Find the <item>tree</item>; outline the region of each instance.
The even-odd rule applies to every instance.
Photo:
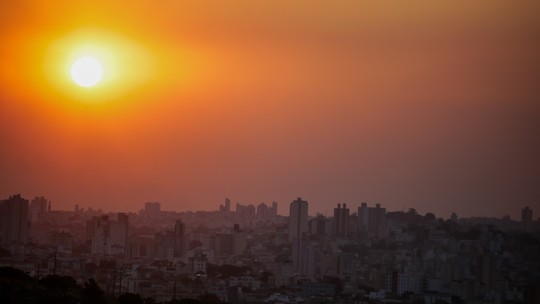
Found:
[[[201,295],[198,299],[200,303],[209,304],[215,304],[224,303],[214,294],[203,294],[205,295]]]
[[[31,278],[28,274],[21,270],[10,267],[0,267],[0,303],[32,303],[34,299],[40,298],[36,296],[37,292],[28,292],[30,287],[35,280]]]
[[[104,294],[103,290],[98,286],[94,279],[89,279],[88,281],[84,283],[84,287],[81,291],[81,303],[84,304],[104,303],[106,302],[103,296]]]
[[[173,303],[176,304],[204,304],[200,301],[195,299],[180,299]]]
[[[51,302],[60,303],[75,303],[76,301],[75,297],[78,287],[76,282],[74,278],[69,276],[49,275],[38,282],[46,289],[46,296],[44,297],[51,299]]]
[[[131,293],[124,293],[118,298],[117,302],[120,304],[144,304],[144,302],[140,295]]]
[[[430,222],[432,222],[436,220],[436,218],[434,214],[430,212],[429,212],[427,213],[426,213],[424,217],[425,219],[426,220]]]
[[[0,278],[3,278],[13,280],[23,280],[21,281],[29,280],[31,279],[29,275],[23,271],[12,267],[0,267]]]
[[[145,297],[143,300],[144,304],[155,304],[156,302],[156,300],[154,298],[150,297]]]

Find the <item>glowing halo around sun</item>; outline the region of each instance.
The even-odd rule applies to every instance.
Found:
[[[70,70],[70,74],[74,82],[78,85],[84,87],[92,87],[98,84],[101,80],[103,76],[103,68],[100,62],[96,59],[92,57],[86,56],[77,59],[72,65]]]
[[[166,52],[154,45],[143,40],[138,40],[136,35],[130,36],[94,28],[84,28],[57,35],[43,42],[45,46],[42,61],[42,74],[36,77],[43,77],[46,81],[44,89],[59,96],[54,101],[65,106],[77,108],[80,104],[85,110],[90,105],[105,109],[122,104],[133,103],[133,99],[128,99],[129,96],[139,97],[144,89],[158,86],[156,81],[164,76],[162,71],[169,71],[170,64],[166,66],[163,64]],[[73,103],[74,100],[83,103]]]

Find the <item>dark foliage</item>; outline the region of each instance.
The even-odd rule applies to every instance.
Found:
[[[67,276],[50,275],[40,280],[39,279],[39,284],[45,288],[44,293],[41,298],[39,302],[46,303],[77,303],[78,293],[78,287],[75,280],[71,277]]]
[[[198,299],[200,303],[207,304],[216,304],[223,303],[216,295],[212,294],[207,294],[200,296]]]
[[[137,294],[129,293],[124,293],[118,298],[117,302],[120,304],[144,304],[144,302],[141,296]]]
[[[26,291],[33,289],[32,288],[32,280],[27,274],[20,270],[9,267],[0,267],[0,303],[6,304],[15,303],[22,303],[27,302],[27,303],[32,301],[32,295]]]
[[[0,267],[0,279],[7,280],[11,280],[26,281],[31,280],[30,276],[26,273],[21,270],[15,268],[9,267]]]
[[[204,304],[200,301],[195,299],[183,299],[179,300],[175,300],[174,302],[170,302],[173,304]]]
[[[0,304],[24,303],[53,304],[112,304],[116,303],[121,304],[154,304],[157,302],[152,298],[142,298],[139,294],[126,293],[115,299],[105,297],[105,293],[93,279],[89,279],[83,286],[78,285],[74,279],[68,276],[50,275],[39,280],[31,277],[26,273],[20,270],[10,267],[0,267]],[[168,302],[171,304],[206,304],[223,303],[217,296],[210,294],[204,295],[197,299],[181,299]],[[224,267],[225,272],[229,270],[244,272],[249,268],[232,266],[234,267]]]
[[[80,293],[81,299],[81,303],[84,304],[91,304],[95,303],[97,304],[102,303],[106,303],[105,299],[104,298],[104,293],[101,289],[93,279],[89,279],[88,281],[84,283],[84,287],[82,289]]]

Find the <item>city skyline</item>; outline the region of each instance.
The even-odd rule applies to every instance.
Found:
[[[3,302],[38,302],[42,299],[67,298],[60,290],[71,290],[69,299],[107,298],[109,303],[125,303],[124,299],[131,298],[130,303],[143,303],[142,298],[165,304],[184,303],[180,299],[189,299],[190,303],[270,303],[275,302],[320,304],[321,300],[353,304],[361,300],[379,303],[393,302],[407,304],[415,303],[436,304],[487,303],[536,303],[539,298],[538,259],[540,219],[533,220],[534,210],[528,207],[521,209],[521,219],[459,218],[454,212],[450,219],[438,219],[432,212],[422,215],[411,210],[404,212],[391,212],[379,204],[362,203],[356,215],[347,204],[336,204],[333,218],[320,215],[309,217],[309,202],[301,197],[289,202],[289,216],[278,216],[275,211],[278,203],[253,205],[236,204],[236,211],[231,211],[229,198],[217,210],[209,212],[178,212],[163,210],[158,202],[147,202],[139,213],[107,213],[79,208],[71,211],[54,211],[46,197],[37,197],[31,201],[19,195],[13,195],[0,201],[0,294]],[[88,293],[89,286],[93,286],[94,293]]]
[[[419,215],[433,215],[437,218],[445,220],[453,220],[460,218],[510,219],[514,221],[527,221],[531,223],[540,219],[529,205],[517,206],[515,212],[516,216],[506,214],[499,216],[473,215],[460,215],[453,211],[448,215],[437,214],[432,210],[418,210],[413,207],[398,209],[389,209],[381,203],[362,202],[358,204],[336,203],[331,212],[326,213],[309,207],[309,201],[299,197],[290,203],[281,204],[281,210],[277,201],[267,202],[239,202],[231,203],[230,198],[225,198],[223,204],[217,204],[209,210],[200,209],[188,210],[179,210],[163,208],[161,203],[157,201],[150,201],[144,202],[132,210],[121,209],[113,210],[98,208],[76,204],[68,209],[54,209],[52,201],[43,196],[37,196],[31,199],[19,194],[13,194],[5,197],[5,201],[12,198],[28,202],[28,219],[31,223],[42,213],[53,211],[69,212],[73,211],[77,212],[87,210],[94,212],[99,211],[105,214],[115,214],[149,212],[153,213],[168,212],[178,213],[201,212],[217,212],[226,214],[235,213],[243,216],[256,215],[275,215],[287,217],[294,211],[294,218],[298,218],[299,207],[292,208],[292,204],[305,203],[304,209],[309,219],[314,219],[320,216],[331,218],[340,218],[340,222],[346,219],[347,223],[344,227],[348,226],[348,217],[352,215],[357,216],[362,225],[366,225],[365,229],[368,229],[368,217],[378,218],[375,221],[377,227],[381,222],[381,213],[394,212],[413,212]],[[332,227],[332,232],[337,229],[346,235],[349,232],[344,232],[338,228]]]
[[[462,216],[520,217],[521,205],[540,211],[540,86],[539,1],[481,1],[458,3],[423,1],[412,3],[379,2],[375,3],[307,1],[243,1],[206,5],[198,2],[108,1],[85,2],[58,0],[40,4],[32,1],[7,1],[0,10],[0,66],[0,198],[20,193],[25,197],[45,196],[58,209],[70,210],[76,204],[97,209],[137,211],[145,201],[160,201],[165,210],[212,210],[225,197],[248,203],[276,201],[281,204],[279,214],[285,214],[284,204],[298,196],[308,199],[313,210],[329,215],[338,202],[355,208],[362,202],[379,203],[391,211],[412,208],[447,218],[453,211]],[[90,80],[84,77],[85,68],[91,71]]]

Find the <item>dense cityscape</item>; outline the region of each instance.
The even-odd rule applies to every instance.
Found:
[[[540,219],[535,220],[529,207],[521,208],[521,219],[472,217],[460,218],[456,213],[443,217],[430,213],[418,214],[416,210],[391,211],[379,204],[336,204],[332,217],[319,214],[310,217],[309,202],[299,197],[290,203],[288,216],[278,215],[276,202],[255,204],[232,203],[227,199],[213,211],[193,211],[185,212],[163,211],[159,202],[140,203],[142,208],[138,213],[114,213],[75,206],[73,211],[56,210],[46,197],[27,199],[19,195],[13,195],[0,202],[0,303],[32,303],[32,292],[45,292],[51,288],[58,291],[47,299],[41,294],[39,303],[426,303],[540,303]],[[67,291],[69,287],[79,290],[80,296]],[[98,298],[87,298],[93,289]]]

